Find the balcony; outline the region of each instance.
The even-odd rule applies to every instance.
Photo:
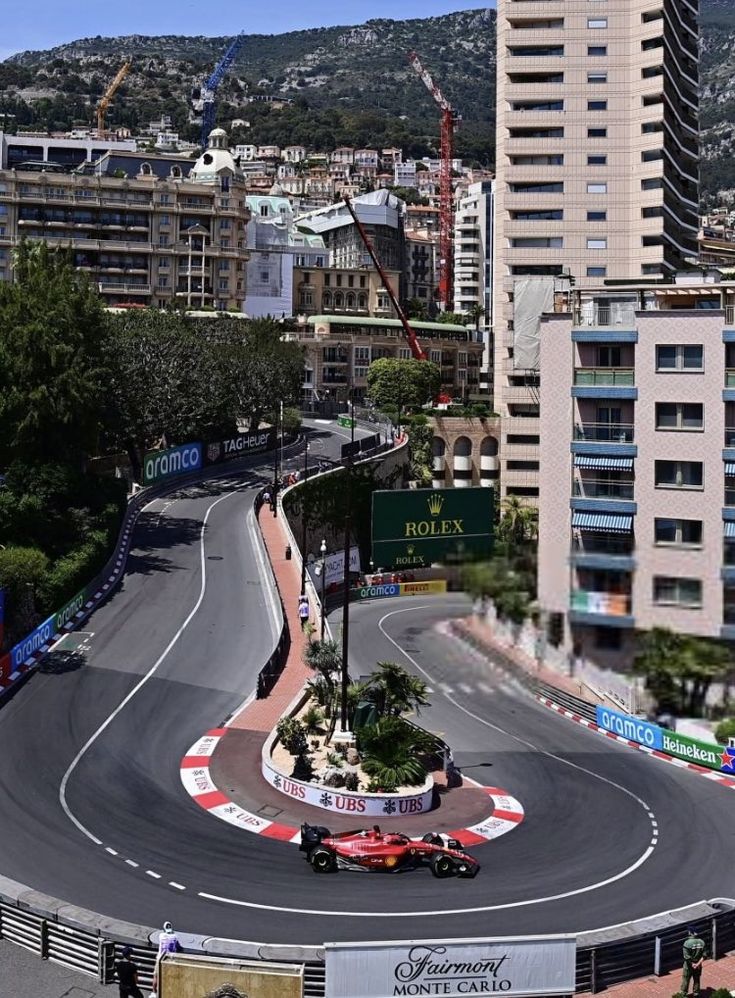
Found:
[[[725,385],[727,388],[731,388],[735,387],[735,369],[731,368],[727,368],[725,372]]]
[[[735,488],[727,488],[727,486],[724,490],[724,507],[735,507]]]
[[[586,423],[582,424],[575,424],[573,440],[580,441],[601,442],[615,444],[632,444],[634,439],[634,425],[621,423]]]
[[[580,478],[574,480],[573,487],[574,496],[585,498],[600,498],[622,500],[632,500],[634,496],[634,482],[622,482]]]
[[[149,284],[133,284],[114,282],[108,282],[104,281],[99,283],[99,290],[103,293],[114,293],[141,294],[148,295],[152,292]]]
[[[735,427],[726,427],[724,433],[724,448],[735,448]]]
[[[632,600],[630,594],[609,592],[600,592],[581,590],[572,590],[570,597],[570,607],[569,618],[572,623],[628,628],[634,626],[634,619],[632,615]]]
[[[727,326],[731,326],[735,325],[735,306],[731,305],[725,306],[725,323]]]
[[[636,322],[634,304],[621,304],[591,305],[575,310],[573,322],[574,327],[584,327],[599,328],[620,326],[635,330]]]
[[[634,382],[634,368],[577,368],[574,372],[574,385],[609,386],[632,386]]]

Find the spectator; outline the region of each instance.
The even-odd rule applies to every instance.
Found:
[[[115,962],[115,971],[118,981],[120,998],[144,998],[138,984],[138,968],[135,962],[131,959],[133,951],[129,945],[122,948],[122,954],[121,958]]]
[[[701,973],[705,954],[705,943],[697,934],[693,927],[689,927],[687,931],[687,937],[683,945],[683,968],[681,992],[685,997],[688,993],[690,980],[692,983],[692,993],[695,998],[700,994]]]
[[[153,996],[157,995],[158,991],[158,976],[160,963],[163,957],[167,953],[175,953],[181,951],[181,946],[170,921],[165,921],[163,927],[163,929],[159,936],[159,946],[156,961],[153,980]]]
[[[302,630],[304,630],[309,620],[310,612],[309,601],[307,595],[301,595],[299,598],[298,614]]]

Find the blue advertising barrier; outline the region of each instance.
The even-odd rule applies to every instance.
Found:
[[[662,730],[658,725],[647,722],[635,717],[598,705],[596,709],[597,725],[604,730],[653,749],[663,750],[663,741]]]
[[[202,467],[203,445],[198,443],[189,443],[165,450],[146,452],[143,469],[143,480],[146,485],[166,477],[185,474],[189,473]]]
[[[11,665],[14,672],[18,670],[26,660],[50,642],[56,632],[56,614],[53,614],[37,627],[10,650]]]

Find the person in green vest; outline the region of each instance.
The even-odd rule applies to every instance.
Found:
[[[683,945],[683,969],[681,993],[687,996],[691,980],[693,996],[699,996],[702,968],[705,955],[705,943],[697,934],[694,928],[688,927],[687,936]]]

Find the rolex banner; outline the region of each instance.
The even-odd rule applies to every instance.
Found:
[[[326,998],[386,998],[427,995],[455,998],[471,995],[501,995],[522,996],[573,995],[575,991],[576,942],[574,936],[529,936],[522,939],[466,939],[454,941],[429,940],[420,942],[360,944],[326,944]]]
[[[372,557],[375,565],[384,568],[404,569],[429,566],[434,563],[455,563],[487,557],[491,554],[493,539],[493,488],[477,487],[374,492],[372,499]]]

